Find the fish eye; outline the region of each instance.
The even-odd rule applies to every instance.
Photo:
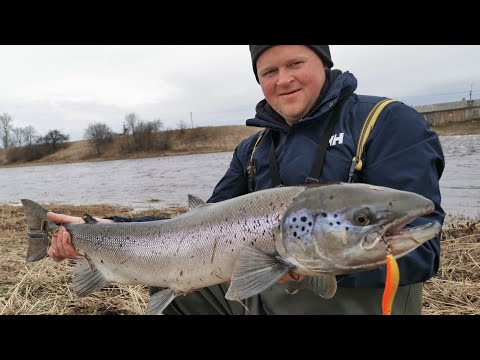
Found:
[[[369,224],[370,222],[370,215],[368,210],[364,209],[363,209],[354,213],[354,217],[353,218],[356,224],[357,224],[361,226],[365,226]]]

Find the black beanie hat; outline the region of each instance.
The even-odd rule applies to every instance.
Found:
[[[330,69],[333,67],[333,61],[332,63],[329,47],[329,45],[306,45],[314,51]],[[251,54],[253,70],[258,83],[259,81],[257,73],[256,63],[261,54],[266,50],[276,45],[249,45]]]

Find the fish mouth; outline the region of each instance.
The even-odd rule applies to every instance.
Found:
[[[423,243],[423,232],[436,224],[434,223],[430,223],[413,227],[414,226],[406,226],[418,217],[431,213],[434,209],[432,205],[424,209],[418,210],[402,217],[394,220],[387,224],[377,226],[365,236],[362,246],[365,250],[369,250],[375,248],[381,240],[389,248],[392,241],[410,240],[419,245]]]

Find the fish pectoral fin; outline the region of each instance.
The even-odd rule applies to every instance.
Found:
[[[277,256],[265,253],[251,246],[244,246],[235,262],[230,286],[225,296],[226,300],[232,300],[236,301],[245,299],[260,293],[276,283],[280,278],[291,270],[294,266],[287,263]]]
[[[320,296],[326,299],[330,299],[335,295],[337,288],[337,281],[335,275],[319,275],[317,276],[306,276],[302,281],[302,287],[307,288],[311,290]]]
[[[90,295],[90,294],[107,286],[110,285],[110,281],[108,281],[98,269],[85,258],[82,258],[75,260],[75,274],[73,280],[73,286],[74,290],[78,296],[82,297]]]
[[[173,301],[176,296],[175,292],[171,289],[167,288],[153,294],[151,297],[144,315],[163,315],[163,310]]]

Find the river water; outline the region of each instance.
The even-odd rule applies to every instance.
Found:
[[[146,159],[124,160],[9,168],[0,168],[0,203],[20,204],[20,199],[27,198],[42,203],[79,205],[84,204],[113,204],[131,207],[135,211],[173,206],[186,206],[189,193],[205,200],[209,198],[217,182],[227,170],[232,153],[217,153],[150,158]],[[476,218],[480,215],[480,135],[440,136],[446,160],[446,167],[440,182],[442,195],[442,205],[447,214]]]

